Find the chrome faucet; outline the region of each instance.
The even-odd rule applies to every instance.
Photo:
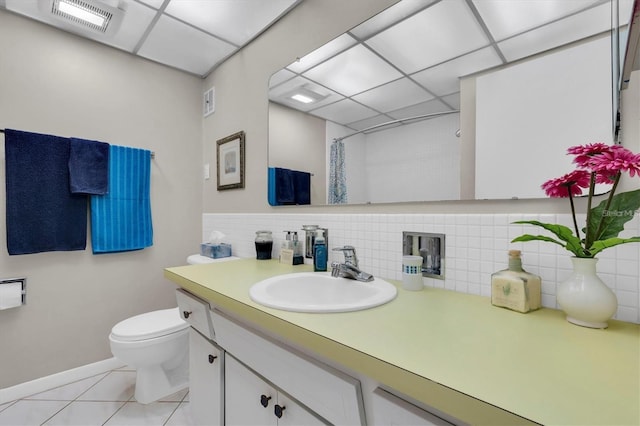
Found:
[[[345,261],[343,264],[334,261],[331,265],[332,269],[331,274],[334,277],[342,277],[365,282],[369,282],[375,280],[372,275],[360,270],[358,267],[358,262],[355,250],[355,247],[346,245],[348,246],[333,248],[332,251],[342,251],[344,255]]]

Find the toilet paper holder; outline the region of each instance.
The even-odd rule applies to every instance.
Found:
[[[20,306],[26,304],[26,278],[10,278],[8,279],[0,279],[0,310],[7,309]],[[11,297],[7,298],[6,296],[11,296],[15,297],[15,293],[9,291],[6,295],[4,289],[10,286],[2,286],[10,284],[19,284],[20,289],[20,293],[19,304],[12,301],[8,301]],[[8,300],[1,300],[6,299]]]

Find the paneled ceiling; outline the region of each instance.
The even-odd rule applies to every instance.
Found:
[[[274,102],[347,126],[357,131],[394,120],[459,109],[459,78],[509,63],[599,34],[610,32],[612,27],[612,2],[607,0],[403,0],[318,49],[297,60],[273,76],[270,83],[270,99]],[[619,14],[623,17],[630,17],[633,0],[619,0]],[[295,96],[301,94],[308,99]]]
[[[0,7],[8,10],[130,53],[200,76],[206,76],[217,66],[248,43],[303,0],[75,0],[83,8],[90,9],[94,7],[113,11],[115,15],[107,31],[92,29],[50,12],[63,0],[0,0]],[[119,14],[123,18],[118,21]]]
[[[612,26],[611,0],[403,0],[376,16],[289,65],[271,78],[270,100],[358,130],[392,120],[437,112],[459,110],[459,78],[610,31]],[[203,77],[304,0],[0,0],[0,8],[19,14],[133,54]],[[65,1],[78,1],[90,8],[96,6],[116,11],[110,28],[102,33],[50,13],[54,5]],[[620,16],[629,16],[633,0],[619,0]],[[304,103],[291,98],[298,93],[316,99],[310,103]]]

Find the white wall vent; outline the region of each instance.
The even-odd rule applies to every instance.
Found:
[[[203,113],[204,117],[206,117],[214,112],[215,112],[215,87],[212,87],[205,92],[203,98]]]

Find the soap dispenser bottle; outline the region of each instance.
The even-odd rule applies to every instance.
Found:
[[[327,271],[327,249],[324,236],[324,231],[319,229],[316,233],[313,252],[314,270],[315,272],[322,271]]]
[[[287,233],[286,234],[285,240],[282,243],[282,249],[292,249],[291,232],[292,231],[283,231]]]
[[[293,251],[293,265],[297,265],[302,264],[304,263],[304,259],[302,245],[300,241],[298,239],[298,234],[294,230],[293,235],[292,245]]]
[[[525,271],[522,267],[521,253],[520,250],[510,250],[508,268],[491,275],[491,301],[493,305],[510,309],[524,313],[541,308],[541,278],[534,274]]]

